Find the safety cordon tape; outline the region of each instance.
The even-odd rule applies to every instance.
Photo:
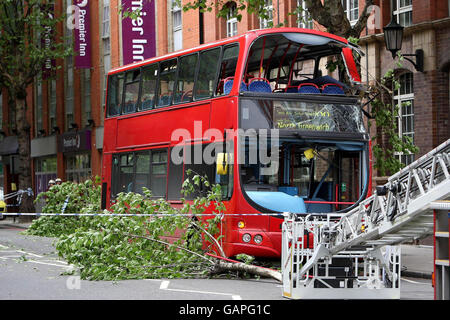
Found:
[[[240,214],[224,213],[206,213],[202,214],[182,213],[156,213],[150,214],[140,213],[136,214],[112,213],[0,213],[0,216],[48,216],[64,216],[68,217],[72,216],[97,216],[120,217],[132,217],[136,216],[143,217],[157,217],[180,216],[213,216],[217,215],[230,216],[267,216],[282,215],[282,213],[244,213]]]

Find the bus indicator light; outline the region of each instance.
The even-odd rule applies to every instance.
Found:
[[[245,228],[245,222],[243,221],[239,221],[238,224],[238,228],[242,229]]]

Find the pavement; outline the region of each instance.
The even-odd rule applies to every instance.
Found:
[[[434,257],[434,247],[429,245],[401,244],[401,262],[402,268],[401,275],[405,277],[416,278],[431,279],[434,269],[434,265],[433,261]],[[11,217],[4,220],[0,220],[0,224],[7,224],[24,230],[28,228],[31,223],[21,223],[17,222],[17,218],[15,223]]]
[[[401,246],[401,260],[402,270],[401,275],[407,277],[420,278],[431,279],[434,268],[434,246],[421,245],[403,244]]]

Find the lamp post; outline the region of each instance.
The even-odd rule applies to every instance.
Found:
[[[402,46],[403,32],[404,27],[396,22],[396,18],[393,13],[390,23],[387,26],[383,28],[385,41],[386,49],[390,51],[392,56],[394,60],[398,51],[400,51]],[[424,53],[422,49],[417,49],[414,54],[401,54],[404,58],[412,63],[417,71],[423,72],[423,63]],[[407,57],[417,57],[415,62]]]

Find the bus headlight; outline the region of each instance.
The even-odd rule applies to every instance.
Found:
[[[247,243],[251,241],[251,235],[247,233],[245,234],[244,234],[242,238],[243,242]]]
[[[254,236],[254,242],[257,244],[261,244],[263,240],[263,236],[259,234],[258,234]]]

